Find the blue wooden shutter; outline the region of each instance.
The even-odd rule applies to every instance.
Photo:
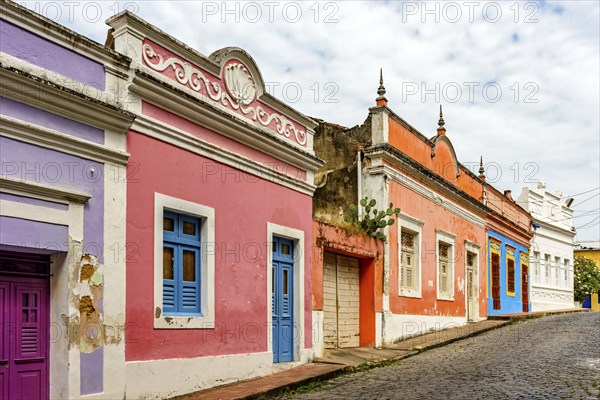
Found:
[[[164,211],[164,217],[174,220],[173,231],[163,230],[163,311],[168,315],[199,315],[201,311],[201,298],[200,285],[201,273],[200,252],[201,242],[200,237],[201,219],[168,211]],[[172,253],[173,269],[169,269],[170,251]]]
[[[179,294],[178,312],[185,314],[199,314],[201,310],[200,305],[200,251],[196,247],[180,245],[180,257],[181,261],[179,264],[180,268],[179,271],[180,273],[178,278],[179,282],[178,286]],[[186,280],[186,274],[185,267],[190,267],[193,274],[193,280]],[[186,263],[194,264],[186,266]],[[189,260],[193,256],[193,261]],[[190,270],[186,272],[190,275]]]

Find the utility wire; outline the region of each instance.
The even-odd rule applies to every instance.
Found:
[[[598,193],[594,195],[584,200],[583,200],[575,205],[573,206],[578,206],[594,198],[599,196],[600,194],[600,193]]]
[[[552,219],[551,215],[549,218],[552,222],[559,222],[573,219],[577,218],[594,216],[592,215],[597,214],[600,212],[600,211],[596,210],[596,211],[586,213],[586,214],[579,215],[571,217],[560,219]]]
[[[600,216],[599,216],[594,219],[577,228],[577,229],[581,229],[589,227],[595,225],[599,224],[594,222],[600,220]]]
[[[599,187],[583,192],[571,195],[568,195],[561,198],[562,199],[564,199],[578,196],[592,192],[596,190],[600,189],[600,187]]]

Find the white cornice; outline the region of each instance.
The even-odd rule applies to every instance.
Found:
[[[49,70],[27,62],[23,60],[5,53],[0,53],[0,64],[6,68],[12,68],[21,75],[28,75],[32,77],[37,77],[47,82],[51,82],[52,84],[81,95],[109,105],[118,108],[120,99],[115,98],[114,93],[108,90],[102,91],[94,87]],[[123,77],[126,81],[128,77],[126,73]]]
[[[28,104],[41,109],[99,128],[112,130],[125,134],[135,116],[121,110],[115,106],[73,90],[54,84],[43,78],[31,75],[21,70],[0,66],[0,83],[3,89],[3,95],[16,101]]]
[[[105,22],[114,29],[113,35],[115,38],[125,33],[128,33],[141,40],[146,38],[166,49],[184,58],[189,62],[193,63],[199,66],[218,78],[220,71],[220,65],[172,36],[131,13],[127,11],[123,11],[109,19]],[[140,64],[141,60],[133,60],[132,62]]]
[[[120,75],[126,74],[131,60],[127,57],[117,53],[88,38],[77,33],[57,23],[13,2],[8,2],[2,1],[0,4],[0,10],[2,18],[37,35],[106,66],[110,66],[110,69]]]
[[[215,160],[224,164],[241,170],[246,173],[254,175],[266,180],[273,182],[305,194],[312,196],[316,188],[313,184],[305,181],[279,172],[259,163],[245,157],[204,141],[188,133],[170,126],[158,120],[144,116],[136,118],[132,130],[149,136]]]
[[[562,234],[566,236],[574,237],[577,233],[572,231],[568,228],[564,228],[556,226],[555,224],[549,223],[545,221],[534,218],[533,221],[534,222],[538,224],[542,227],[558,233]],[[543,233],[537,233],[537,231],[535,232],[538,234],[543,235]]]
[[[121,165],[126,165],[129,155],[128,153],[110,149],[105,146],[74,137],[51,129],[31,124],[8,116],[0,115],[0,131],[1,135],[21,141],[48,148],[61,152],[96,161],[113,163]]]
[[[536,284],[532,283],[531,285],[532,289],[541,289],[547,292],[569,293],[573,294],[573,289],[571,288],[561,288],[554,286],[549,286],[540,284]]]
[[[436,228],[435,231],[438,234],[445,236],[454,240],[457,236],[455,233],[449,232],[439,228]]]
[[[421,227],[424,225],[424,222],[407,214],[403,212],[400,212],[399,216],[398,214],[398,218],[418,226],[422,226]]]
[[[420,195],[441,207],[466,220],[480,227],[485,227],[486,223],[484,219],[454,203],[454,202],[446,197],[444,197],[421,184],[412,179],[406,175],[386,165],[379,165],[366,168],[371,175],[385,174],[396,182],[415,192]]]
[[[134,79],[134,83],[128,90],[155,105],[184,118],[235,140],[243,144],[275,157],[289,164],[313,173],[322,166],[323,162],[305,150],[300,149],[278,138],[264,128],[252,125],[208,104],[189,97],[143,75],[137,75]]]
[[[44,199],[45,200],[51,200],[63,203],[74,202],[84,204],[91,198],[91,196],[81,192],[64,190],[57,187],[52,187],[45,185],[2,177],[0,177],[0,191],[2,192]]]

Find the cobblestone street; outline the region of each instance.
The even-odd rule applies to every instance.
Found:
[[[405,359],[394,365],[343,376],[332,380],[310,392],[286,396],[290,399],[461,399],[599,399],[600,392],[600,312],[560,315],[528,320]]]

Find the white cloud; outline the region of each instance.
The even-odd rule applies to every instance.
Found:
[[[600,186],[600,64],[600,4],[596,1],[526,2],[479,2],[474,9],[474,21],[470,21],[466,3],[458,1],[462,15],[457,23],[447,22],[456,15],[445,3],[389,2],[278,2],[270,22],[267,2],[136,1],[132,2],[100,2],[107,17],[96,23],[76,11],[73,18],[62,18],[60,22],[97,41],[104,42],[107,27],[101,22],[126,5],[149,22],[208,55],[219,48],[232,45],[244,48],[256,59],[266,81],[280,83],[273,93],[306,114],[349,126],[362,123],[376,96],[379,68],[383,67],[389,107],[427,136],[435,135],[438,105],[432,93],[422,100],[421,95],[403,96],[403,88],[411,82],[429,89],[454,83],[463,88],[461,99],[453,104],[448,97],[439,99],[444,105],[446,126],[461,162],[477,162],[482,153],[486,162],[500,164],[503,174],[495,185],[500,189],[512,189],[516,195],[526,185],[525,178],[545,180],[550,190],[562,190],[566,195],[580,193]],[[502,97],[494,103],[485,100],[481,88],[490,81],[496,81],[502,90]],[[291,81],[303,90],[297,102],[283,96],[280,88]],[[578,232],[578,239],[597,239],[600,235],[600,225],[596,224]],[[581,211],[600,209],[599,196],[581,205]],[[474,101],[470,102],[465,82],[476,82]],[[497,23],[491,23],[496,4],[501,5],[502,15]],[[434,14],[419,14],[426,7],[432,11],[437,6],[440,11],[438,23]],[[599,215],[593,214],[576,220],[576,225],[583,225]],[[294,23],[296,4],[302,9],[302,16]],[[254,24],[249,19],[257,19],[255,3],[260,6],[262,14]],[[29,7],[40,10],[40,2],[28,2]],[[416,16],[401,12],[417,8]],[[227,14],[223,6],[234,11],[236,3],[239,11]],[[325,102],[327,95],[338,102]],[[582,200],[591,196],[578,196]]]

